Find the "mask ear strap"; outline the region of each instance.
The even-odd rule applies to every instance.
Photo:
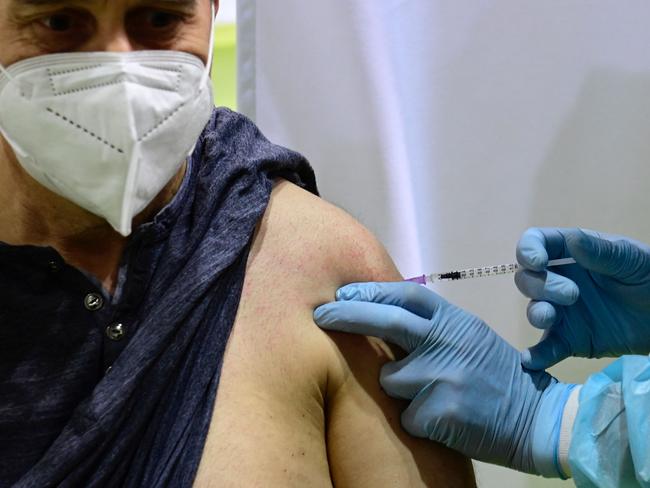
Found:
[[[11,81],[13,81],[13,78],[9,73],[5,67],[1,64],[0,65],[0,73],[1,73]]]
[[[23,79],[22,81],[20,81],[18,86],[20,87],[22,96],[27,99],[31,99],[33,92],[33,85]],[[10,83],[15,83],[16,78],[10,74],[7,68],[0,64],[0,74],[7,78]],[[0,80],[2,77],[0,75]]]
[[[212,66],[214,52],[215,30],[215,21],[216,17],[215,4],[215,0],[211,0],[211,28],[209,44],[208,62],[201,83],[201,87],[205,86],[207,80],[210,75]]]

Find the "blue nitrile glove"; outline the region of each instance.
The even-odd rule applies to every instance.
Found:
[[[538,344],[522,352],[522,363],[530,369],[545,369],[570,356],[589,357],[614,357],[626,354],[650,354],[650,247],[627,238],[578,229],[547,229],[533,228],[525,232],[517,247],[517,259],[527,270],[518,272],[515,279],[518,287],[524,295],[532,299],[528,307],[528,317],[531,324],[546,331]],[[576,265],[561,266],[545,269],[549,259],[557,259],[571,256],[577,261]]]
[[[434,440],[473,458],[514,468],[522,471],[556,477],[562,475],[557,458],[559,431],[563,409],[573,385],[562,384],[545,372],[531,372],[522,367],[518,351],[510,345],[478,318],[449,303],[432,291],[413,283],[369,283],[349,285],[338,290],[336,302],[319,307],[313,316],[317,324],[326,329],[376,336],[399,346],[409,353],[403,360],[388,363],[382,368],[380,380],[383,389],[392,397],[413,400],[402,416],[402,425],[410,434]]]

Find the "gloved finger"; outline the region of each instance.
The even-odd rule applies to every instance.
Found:
[[[577,263],[589,270],[615,279],[625,283],[636,283],[646,279],[650,273],[650,253],[629,239],[621,238],[607,239],[596,232],[579,229],[567,233],[567,246]]]
[[[551,332],[537,344],[521,352],[521,364],[526,368],[532,370],[545,370],[572,355],[571,349],[569,344],[561,335]]]
[[[403,412],[401,416],[401,423],[404,429],[412,436],[432,439],[430,440],[438,441],[434,427],[438,419],[432,418],[431,413],[427,407],[432,401],[435,402],[435,398],[432,399],[436,385],[432,382],[424,387],[414,398],[409,405]],[[446,400],[441,399],[443,403]]]
[[[559,305],[568,306],[573,304],[579,299],[579,288],[573,281],[565,277],[549,271],[539,273],[527,270],[519,270],[515,276],[515,283],[521,293],[532,300],[553,302]]]
[[[517,245],[516,252],[517,259],[520,265],[533,271],[542,271],[547,267],[549,259],[557,259],[569,257],[566,248],[564,234],[565,229],[553,228],[531,228],[524,232]]]
[[[387,395],[393,398],[409,400],[413,397],[409,396],[410,390],[403,387],[403,384],[397,377],[403,365],[397,364],[402,361],[398,361],[396,362],[390,362],[383,365],[381,369],[379,382],[382,388]]]
[[[548,329],[557,322],[558,315],[554,306],[550,302],[531,300],[527,307],[527,317],[531,325],[539,329]]]
[[[357,283],[344,286],[337,291],[337,300],[344,301],[360,301],[380,303],[400,307],[422,317],[429,319],[433,316],[437,307],[442,303],[446,303],[444,299],[427,288],[412,282],[373,282],[369,283]]]
[[[430,332],[432,325],[429,321],[402,308],[395,306],[372,303],[350,301],[352,302],[335,302],[324,305],[316,309],[314,313],[314,320],[321,328],[378,337],[386,341],[397,345],[409,353],[420,345]]]
[[[380,382],[383,390],[391,397],[396,398],[410,400],[414,398],[432,379],[433,368],[423,368],[421,363],[416,360],[417,349],[413,353],[399,361],[386,363],[381,369]]]

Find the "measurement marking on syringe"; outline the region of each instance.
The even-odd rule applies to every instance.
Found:
[[[442,273],[434,273],[427,275],[423,275],[407,280],[422,284],[431,283],[438,281],[454,281],[500,275],[515,273],[521,266],[513,262],[513,264],[504,264],[498,265],[464,269],[460,270]],[[550,260],[547,266],[552,267],[577,263],[573,258],[561,258],[563,259]]]

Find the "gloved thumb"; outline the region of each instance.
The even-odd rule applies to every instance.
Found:
[[[570,255],[575,258],[577,263],[586,269],[624,282],[634,282],[647,277],[650,272],[650,255],[642,250],[630,240],[622,237],[606,238],[595,232],[581,229],[577,229],[568,232],[565,237],[566,245]]]
[[[521,363],[525,368],[536,371],[541,370],[545,370],[570,356],[571,352],[569,344],[560,336],[551,331],[548,335],[543,338],[539,343],[521,352]]]

